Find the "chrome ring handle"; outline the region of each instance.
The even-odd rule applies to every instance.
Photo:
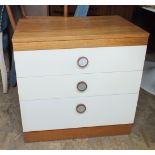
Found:
[[[76,107],[76,109],[77,113],[81,114],[85,112],[86,110],[86,106],[83,104],[78,104]]]
[[[78,82],[77,86],[77,90],[81,92],[85,91],[87,89],[87,85],[86,82],[82,81]]]
[[[81,56],[83,57],[78,58],[77,63],[77,65],[81,68],[85,68],[88,64],[89,63],[88,58]]]

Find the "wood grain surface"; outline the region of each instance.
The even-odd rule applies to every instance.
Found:
[[[147,44],[147,40],[149,34],[140,28],[122,18],[118,16],[96,16],[94,17],[28,17],[24,19],[19,20],[16,30],[13,37],[13,46],[15,51],[26,50],[52,49],[67,48],[93,47],[108,46],[136,45],[142,45]]]
[[[130,133],[132,128],[132,124],[125,124],[121,125],[117,125],[105,126],[92,127],[78,128],[66,129],[54,130],[42,131],[24,132],[23,134],[25,143],[26,142],[45,141],[54,140],[70,139],[75,138],[95,137],[102,136],[106,136],[119,135],[128,134]]]

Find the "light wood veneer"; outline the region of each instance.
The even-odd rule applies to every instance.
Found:
[[[33,142],[55,140],[69,139],[78,138],[94,137],[103,136],[107,136],[128,134],[130,133],[132,128],[132,124],[126,124],[124,125],[118,125],[104,126],[94,127],[82,128],[66,129],[54,130],[42,131],[24,132],[23,134],[25,143],[26,142]]]
[[[16,31],[13,37],[14,51],[27,50],[51,49],[74,48],[98,47],[107,46],[113,46],[142,45],[146,45],[148,37],[148,33],[131,23],[118,16],[97,16],[95,17],[55,17],[29,17],[25,19],[20,19],[17,26]]]

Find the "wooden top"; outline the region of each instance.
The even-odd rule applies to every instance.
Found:
[[[122,18],[118,16],[95,16],[93,17],[28,17],[25,19],[20,19],[17,25],[15,32],[13,36],[13,46],[15,51],[26,50],[34,50],[49,49],[72,48],[94,47],[111,46],[135,45],[143,45],[147,44],[147,40],[149,34],[140,28]]]

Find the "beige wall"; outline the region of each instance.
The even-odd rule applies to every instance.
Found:
[[[24,8],[25,6],[26,14],[29,16],[47,16],[48,14],[48,9],[47,5],[25,5]]]

